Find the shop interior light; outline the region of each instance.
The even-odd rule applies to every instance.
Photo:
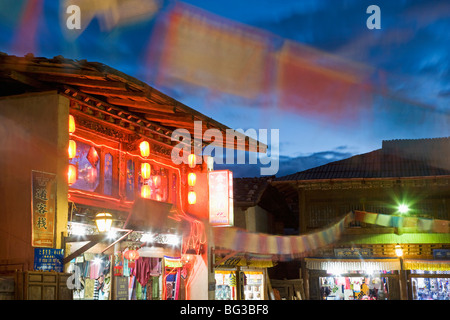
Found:
[[[145,199],[150,199],[151,197],[151,189],[149,185],[143,185],[141,188],[141,197]]]
[[[112,230],[109,230],[108,234],[108,238],[113,240],[117,238],[117,232],[115,230],[111,229]]]
[[[106,212],[101,212],[96,215],[95,220],[97,227],[98,231],[102,233],[105,232],[109,232],[111,228],[113,219],[111,214]]]
[[[402,257],[403,255],[403,250],[402,248],[398,243],[395,247],[395,253],[397,257]]]
[[[83,225],[77,224],[72,224],[71,233],[71,235],[78,236],[82,236],[86,235],[86,229]]]
[[[174,246],[176,246],[180,244],[180,237],[176,235],[172,234],[166,234],[165,237],[166,244]]]
[[[145,233],[143,234],[142,235],[140,241],[144,243],[151,242],[155,241],[154,240],[154,235],[151,233]]]
[[[160,175],[156,175],[152,177],[153,183],[156,188],[159,188],[161,184],[161,177]]]
[[[148,142],[146,141],[142,141],[139,146],[141,155],[142,157],[147,158],[149,156],[150,152],[150,147]]]

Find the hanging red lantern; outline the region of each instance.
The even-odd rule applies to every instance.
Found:
[[[145,158],[149,156],[150,152],[150,147],[148,142],[146,141],[142,141],[140,144],[140,150],[141,156]]]
[[[69,159],[73,159],[75,157],[76,153],[76,142],[73,140],[69,140],[69,144],[68,151]]]
[[[146,180],[150,178],[151,172],[151,167],[149,163],[142,163],[141,166],[141,175],[144,180]]]
[[[150,199],[151,197],[151,189],[149,185],[143,185],[141,189],[141,197],[146,199]]]
[[[196,193],[194,191],[190,191],[188,194],[188,203],[191,204],[191,205],[196,203]]]
[[[71,134],[75,132],[76,127],[75,123],[75,119],[74,119],[73,115],[69,115],[69,134]]]
[[[69,186],[76,182],[77,178],[77,167],[73,164],[69,164],[68,171],[68,184]]]
[[[194,154],[190,154],[188,157],[188,164],[190,168],[194,168],[196,165],[196,155]]]
[[[134,250],[128,250],[124,253],[124,257],[128,260],[133,261],[137,260],[139,258],[139,254],[138,251],[133,249]]]
[[[188,184],[190,187],[194,187],[196,183],[196,174],[192,172],[188,174]]]
[[[129,259],[128,267],[130,268],[134,268],[135,266],[135,261],[139,258],[139,254],[137,250],[127,250],[124,254],[124,259],[125,257],[128,261]]]

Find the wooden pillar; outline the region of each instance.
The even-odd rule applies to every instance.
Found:
[[[306,205],[306,201],[305,190],[299,187],[298,191],[298,195],[299,215],[299,228],[300,234],[305,233],[306,233],[307,229],[307,220]]]
[[[406,272],[403,268],[403,260],[404,259],[400,258],[400,263],[401,267],[399,271],[399,278],[400,296],[400,300],[408,300],[407,285],[407,281]]]

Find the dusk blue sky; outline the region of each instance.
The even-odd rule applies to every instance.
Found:
[[[327,56],[345,61],[349,65],[362,66],[373,72],[366,75],[375,90],[371,100],[363,102],[356,118],[346,113],[337,120],[282,108],[269,98],[261,105],[262,99],[249,101],[225,94],[210,93],[207,86],[168,86],[155,81],[155,71],[164,72],[156,66],[150,66],[145,62],[149,44],[158,45],[154,27],[164,19],[176,1],[155,1],[159,9],[145,18],[105,30],[101,18],[95,17],[87,23],[82,33],[72,36],[65,27],[65,6],[72,1],[37,0],[35,10],[38,19],[23,25],[20,33],[20,21],[29,2],[25,0],[1,0],[0,5],[0,51],[19,56],[32,51],[35,56],[52,57],[59,55],[69,58],[101,62],[137,78],[191,107],[232,128],[276,129],[280,131],[280,168],[277,177],[380,148],[382,140],[428,138],[450,136],[450,1],[414,0],[377,1],[355,0],[229,0],[225,1],[191,0],[184,2],[236,25],[248,26],[266,36],[276,46],[286,40],[313,48]],[[374,4],[381,8],[381,30],[370,30],[366,27],[367,7]],[[235,166],[235,176],[258,176],[257,167]],[[18,37],[23,34],[35,34],[32,41]],[[381,82],[377,74],[385,74]],[[325,103],[333,103],[324,96]]]

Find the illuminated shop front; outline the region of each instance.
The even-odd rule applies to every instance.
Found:
[[[216,256],[215,281],[216,283],[215,300],[268,300],[267,280],[267,268],[275,266],[271,256],[251,254],[237,254],[232,257],[224,259],[219,256]]]
[[[85,279],[88,287],[103,288],[96,296],[89,291],[86,297],[102,299],[138,299],[152,285],[152,299],[209,299],[208,281],[214,276],[208,267],[211,243],[208,238],[209,199],[208,174],[212,169],[201,155],[201,150],[212,142],[181,137],[177,133],[180,128],[191,137],[203,135],[209,128],[224,135],[231,129],[136,79],[100,63],[66,59],[60,56],[51,59],[29,55],[22,57],[3,55],[0,59],[5,68],[1,84],[6,87],[0,100],[2,116],[10,120],[3,128],[10,133],[4,147],[13,152],[4,157],[3,183],[10,186],[0,197],[2,201],[9,203],[3,214],[15,229],[1,235],[6,249],[2,256],[3,268],[12,279],[18,272],[38,272],[57,271],[62,279],[68,277],[67,290],[61,295],[43,296],[42,291],[24,298],[46,299],[74,298],[85,299],[88,292],[68,294],[72,290],[85,290]],[[153,270],[150,278],[132,279],[133,270],[142,268]],[[253,139],[246,137],[234,144],[233,148],[247,150]],[[26,83],[9,76],[18,72],[31,81]],[[14,296],[20,298],[29,292],[21,288]],[[169,295],[166,286],[178,288],[174,295]],[[169,258],[177,260],[178,267],[170,267]],[[141,294],[134,294],[138,285],[142,287]],[[33,155],[24,157],[23,150]],[[171,243],[170,238],[177,239],[176,244]],[[17,196],[20,187],[21,197]]]
[[[410,300],[450,300],[450,260],[423,260],[405,259],[404,263],[404,267],[407,271],[408,283],[409,283],[408,292]]]
[[[399,271],[401,267],[399,259],[351,259],[333,260],[306,258],[306,263],[310,276],[309,283],[313,297],[323,300],[396,300],[399,294]]]

